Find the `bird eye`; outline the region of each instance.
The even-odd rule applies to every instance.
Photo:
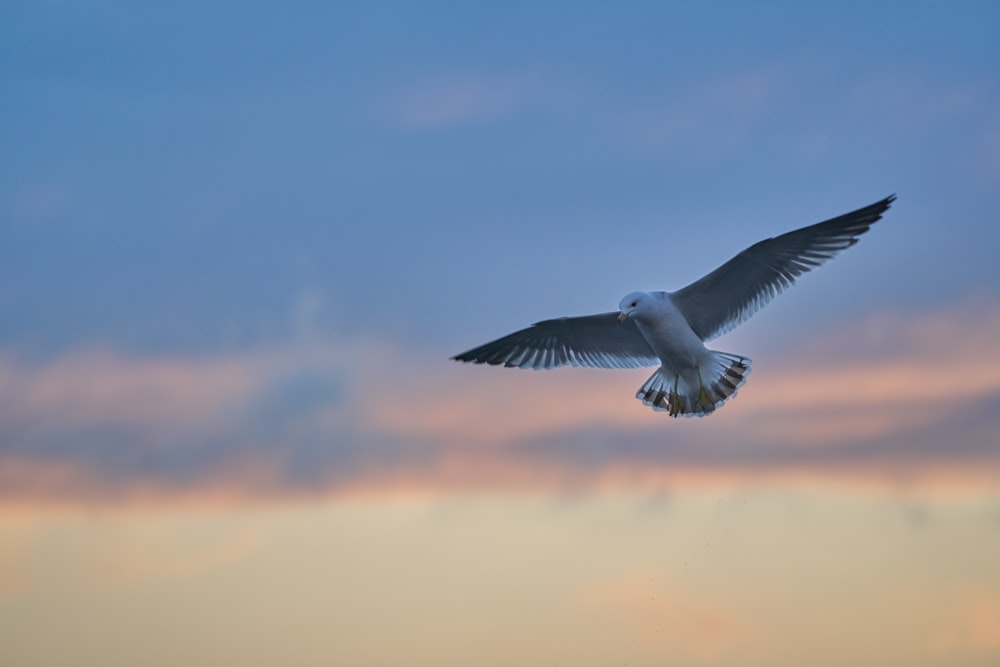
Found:
[[[634,307],[633,308],[637,306],[637,301],[633,301],[630,305],[630,307]]]

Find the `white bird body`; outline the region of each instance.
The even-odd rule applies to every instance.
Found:
[[[637,398],[657,410],[665,410],[675,416],[679,414],[700,415],[710,413],[736,392],[749,372],[751,360],[708,349],[701,338],[692,328],[682,311],[676,306],[670,293],[660,292],[634,292],[621,299],[619,321],[633,319],[640,333],[661,362],[660,366],[637,393]]]
[[[674,292],[634,292],[621,299],[619,312],[546,320],[456,356],[453,360],[521,368],[548,369],[563,365],[618,368],[660,365],[635,395],[653,409],[668,411],[671,416],[703,416],[710,414],[737,392],[751,370],[749,358],[709,349],[703,344],[744,321],[799,277],[857,242],[857,238],[878,221],[896,197],[891,196],[862,209],[756,243],[700,279]]]
[[[663,364],[674,370],[692,369],[706,362],[711,353],[673,302],[669,293],[661,292],[635,292],[626,296],[621,302],[620,312],[627,317],[634,319],[637,327]],[[629,306],[634,302],[638,306]]]

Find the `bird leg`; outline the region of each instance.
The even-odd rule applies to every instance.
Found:
[[[699,405],[709,410],[714,407],[714,403],[704,385],[699,366],[696,369],[699,381],[699,390],[698,401]]]
[[[677,416],[681,411],[682,407],[679,399],[678,392],[679,374],[675,373],[673,392],[670,393],[668,398],[669,402],[669,414],[673,417]]]

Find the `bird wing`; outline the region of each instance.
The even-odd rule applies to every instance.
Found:
[[[747,319],[785,289],[793,284],[795,279],[857,242],[857,237],[864,233],[879,219],[895,199],[893,195],[864,208],[754,244],[706,276],[671,294],[671,298],[696,333],[705,341],[724,333]]]
[[[618,324],[619,313],[611,312],[579,317],[567,317],[542,321],[531,326],[453,357],[457,361],[537,369],[548,369],[566,365],[607,368],[633,368],[656,365],[661,362],[631,319]]]

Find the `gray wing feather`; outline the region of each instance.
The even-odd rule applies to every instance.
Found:
[[[744,321],[793,283],[795,279],[857,242],[857,237],[864,233],[879,219],[896,198],[892,195],[876,203],[838,217],[759,242],[743,251],[714,271],[670,296],[696,333],[705,341],[724,333]]]
[[[633,368],[656,365],[661,363],[632,320],[619,324],[617,311],[589,316],[561,318],[542,321],[531,326],[453,357],[457,361],[537,369],[548,369],[566,365],[607,368]]]

